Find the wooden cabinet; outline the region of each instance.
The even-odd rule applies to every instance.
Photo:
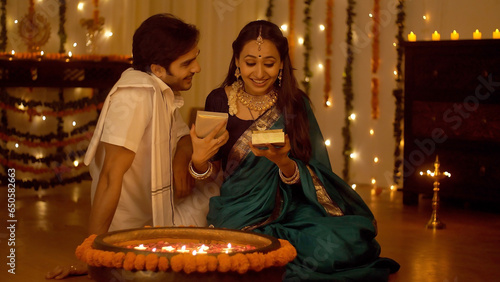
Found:
[[[432,180],[428,177],[420,175],[420,171],[433,170],[433,163],[438,154],[441,165],[441,170],[451,172],[451,178],[442,179],[440,187],[440,197],[456,199],[466,203],[495,204],[500,203],[500,40],[460,40],[456,41],[441,41],[409,42],[405,44],[404,151],[403,182],[403,204],[418,204],[418,195],[422,193],[432,193]]]

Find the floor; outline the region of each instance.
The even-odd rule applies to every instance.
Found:
[[[382,247],[382,256],[391,257],[401,264],[401,270],[390,277],[390,282],[435,281],[443,282],[480,281],[499,281],[500,273],[500,214],[469,209],[442,202],[438,215],[446,225],[446,229],[436,230],[425,229],[425,225],[430,218],[432,210],[430,198],[421,198],[418,206],[403,206],[402,201],[402,192],[385,189],[375,189],[368,186],[355,188],[370,207],[378,221],[379,231],[378,240]],[[86,229],[90,204],[89,195],[89,182],[39,191],[28,190],[18,188],[15,193],[16,206],[15,215],[16,222],[9,222],[7,209],[0,212],[0,219],[5,226],[0,233],[0,281],[46,281],[43,275],[57,265],[70,263],[75,260],[74,251],[86,236]],[[15,274],[8,273],[10,254],[10,248],[15,248]],[[0,199],[1,203],[8,203],[7,189],[1,188]],[[66,280],[72,282],[91,281],[85,276],[71,278]],[[9,242],[15,242],[15,246],[8,246]]]

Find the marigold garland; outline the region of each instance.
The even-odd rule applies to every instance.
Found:
[[[379,56],[380,52],[379,48],[380,44],[380,0],[374,0],[373,17],[372,33],[373,37],[372,42],[372,53],[371,68],[372,76],[371,91],[372,95],[371,102],[372,110],[371,115],[372,119],[378,119],[380,113],[379,106],[379,80],[377,75],[379,67],[380,62],[380,58]]]
[[[274,0],[268,0],[268,5],[266,11],[266,15],[267,21],[271,21],[273,14],[274,2],[273,4]]]
[[[295,0],[289,0],[289,25],[288,30],[289,30],[288,34],[289,54],[290,59],[293,67],[294,63],[294,59],[295,45]]]
[[[404,31],[405,23],[404,0],[399,0],[397,7],[398,11],[396,20],[396,24],[398,28],[398,32],[396,36],[397,42],[396,53],[397,51],[397,62],[396,69],[397,73],[396,80],[396,87],[393,91],[393,95],[395,98],[395,116],[393,124],[394,136],[395,140],[394,161],[393,180],[395,185],[398,185],[401,179],[401,168],[403,161],[401,157],[401,144],[403,131],[404,107],[404,101],[403,84],[404,84],[402,63],[404,50],[403,49],[402,44],[405,40],[403,35]]]
[[[67,35],[65,30],[64,25],[66,21],[66,0],[59,0],[60,5],[59,8],[59,27],[58,34],[60,38],[59,54],[60,53],[65,53],[65,48],[64,46],[67,40]]]
[[[311,86],[310,85],[310,78],[314,75],[310,68],[310,52],[312,51],[311,32],[311,5],[313,0],[305,0],[304,17],[303,21],[305,28],[304,43],[303,43],[305,51],[304,52],[304,68],[303,66],[304,74],[304,79],[302,82],[306,94],[309,95]]]
[[[342,129],[342,135],[344,139],[343,158],[344,156],[344,167],[342,171],[343,178],[345,182],[349,183],[349,172],[352,149],[352,143],[350,127],[351,123],[350,115],[352,114],[353,108],[352,102],[354,98],[352,76],[352,69],[354,57],[353,46],[353,27],[355,12],[354,14],[354,9],[356,2],[353,0],[348,0],[347,15],[346,23],[347,25],[346,44],[347,48],[346,53],[347,53],[345,69],[343,76],[344,77],[343,90],[345,101],[345,110],[344,125]]]
[[[333,38],[332,34],[333,30],[333,0],[327,0],[326,15],[325,23],[326,47],[326,53],[325,70],[324,101],[324,105],[327,106],[330,99],[331,93],[331,68],[332,50]]]
[[[127,252],[127,254],[93,249],[92,245],[97,235],[94,234],[85,239],[75,250],[75,254],[77,258],[90,266],[98,267],[103,266],[110,268],[122,268],[129,271],[139,271],[143,270],[158,271],[170,271],[179,272],[183,271],[187,274],[195,272],[202,273],[217,271],[223,273],[231,271],[244,274],[250,270],[257,272],[270,267],[281,267],[294,260],[297,254],[296,250],[287,240],[279,239],[281,247],[275,250],[267,253],[250,253],[246,254],[238,253],[231,255],[222,253],[216,256],[208,255],[176,254],[169,259],[163,256],[158,256],[154,253],[151,253],[146,256],[142,254],[137,255],[133,252]]]
[[[0,51],[2,51],[2,52],[6,50],[7,42],[7,38],[6,17],[6,7],[7,1],[5,0],[1,0],[1,5],[0,10],[1,8],[0,24],[1,28],[0,35]]]

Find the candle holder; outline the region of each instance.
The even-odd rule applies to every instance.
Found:
[[[451,176],[448,172],[441,173],[439,169],[440,163],[437,154],[436,159],[434,163],[434,171],[432,172],[428,170],[427,175],[434,179],[433,187],[432,210],[431,218],[426,225],[426,229],[445,229],[445,224],[440,220],[438,216],[439,200],[440,180]]]

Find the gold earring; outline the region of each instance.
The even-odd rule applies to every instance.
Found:
[[[281,87],[282,77],[282,69],[280,69],[278,76],[278,81],[279,83],[278,82],[279,87]]]
[[[241,76],[240,68],[238,66],[235,71],[235,74],[236,80],[240,80],[239,79]]]

